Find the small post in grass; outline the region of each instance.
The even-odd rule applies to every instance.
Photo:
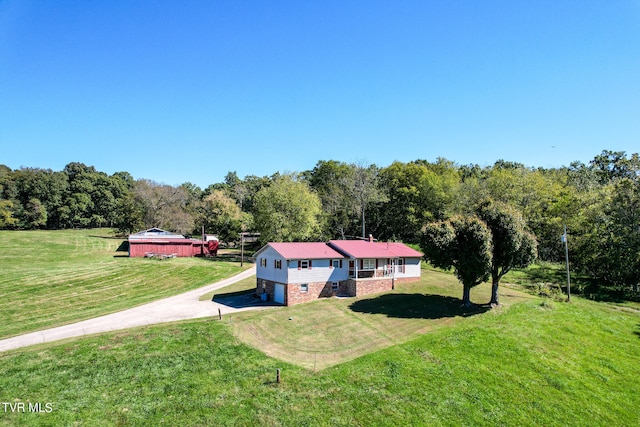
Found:
[[[279,385],[281,378],[281,370],[279,367],[276,371],[276,381]]]
[[[222,317],[221,310],[222,309],[218,308],[219,318],[219,320],[222,320]]]

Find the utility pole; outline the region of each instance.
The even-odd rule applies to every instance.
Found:
[[[240,233],[241,237],[241,267],[243,267],[244,251],[244,232],[242,232]]]
[[[570,302],[571,295],[570,292],[570,285],[571,287],[570,279],[569,258],[568,252],[568,248],[567,229],[565,224],[564,229],[564,233],[561,240],[564,242],[565,250],[566,263],[567,283],[567,289],[568,301]]]

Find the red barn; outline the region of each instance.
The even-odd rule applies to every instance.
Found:
[[[200,255],[209,254],[209,245],[201,240],[189,239],[182,235],[162,230],[158,228],[153,228],[148,230],[136,233],[129,236],[128,240],[130,257],[144,257],[161,256],[190,257]]]

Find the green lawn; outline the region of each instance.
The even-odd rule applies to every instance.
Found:
[[[211,261],[197,258],[168,259],[163,261],[138,258],[128,258],[126,252],[115,252],[123,240],[113,238],[110,230],[104,229],[89,230],[43,231],[0,231],[0,292],[3,297],[0,303],[0,338],[69,323],[113,312],[196,288],[230,276],[241,271],[239,263]]]
[[[224,426],[247,425],[286,426],[313,425],[325,426],[416,425],[451,426],[469,425],[560,426],[628,426],[640,424],[640,362],[640,315],[634,311],[577,299],[570,304],[529,299],[504,309],[470,316],[433,329],[410,340],[322,370],[307,369],[272,358],[240,342],[232,330],[239,316],[154,326],[8,352],[0,355],[0,402],[53,404],[51,413],[0,413],[0,425],[91,425]],[[275,384],[275,371],[281,369],[282,383]],[[384,306],[370,306],[371,311],[385,311]],[[352,316],[365,316],[355,310]]]
[[[490,308],[482,306],[469,310],[462,310],[461,303],[462,286],[451,274],[424,268],[420,282],[401,284],[392,292],[355,298],[338,298],[322,299],[308,303],[259,312],[254,311],[241,313],[233,318],[232,326],[234,334],[242,341],[276,358],[311,369],[322,369],[395,344],[401,343],[438,328],[451,325],[470,316],[485,312]],[[503,306],[493,312],[501,312],[517,302],[534,299],[531,295],[503,286],[501,294]],[[490,300],[490,284],[484,284],[472,289],[472,301],[482,305]],[[246,282],[246,288],[255,287],[255,280]],[[240,291],[242,283],[238,283],[231,291]],[[216,293],[227,292],[226,287]]]
[[[570,304],[523,293],[511,286],[501,285],[501,308],[465,312],[460,309],[461,286],[452,275],[425,268],[421,282],[403,285],[393,292],[352,299],[331,298],[297,306],[226,315],[221,322],[215,318],[146,327],[30,347],[0,354],[0,426],[77,425],[199,426],[203,425],[330,426],[412,425],[623,426],[640,425],[640,311],[632,306],[599,303],[575,297]],[[157,261],[112,257],[118,242],[101,231],[0,233],[4,250],[0,256],[4,297],[2,315],[19,306],[9,324],[24,323],[35,329],[50,315],[58,322],[94,315],[93,299],[101,300],[100,309],[114,311],[120,299],[106,297],[123,293],[137,298],[126,298],[127,306],[137,299],[153,299],[200,285],[191,281],[209,282],[209,271],[223,268],[223,264],[193,259]],[[489,286],[485,284],[472,290],[472,302],[485,303],[489,300]],[[249,280],[216,293],[238,292],[254,285]],[[52,412],[28,413],[28,407],[37,403]],[[45,250],[23,254],[25,242]],[[275,383],[276,369],[282,369],[282,383]],[[44,303],[47,295],[54,297],[51,309]],[[41,241],[56,236],[55,244]]]

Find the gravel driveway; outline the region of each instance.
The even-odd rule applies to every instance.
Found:
[[[178,295],[149,303],[122,311],[75,323],[0,340],[0,352],[46,342],[50,342],[63,339],[160,323],[214,316],[218,315],[219,311],[224,314],[253,309],[264,308],[262,305],[235,307],[211,301],[197,301],[201,295],[226,286],[256,274],[256,269],[254,265],[253,267],[230,278]]]

